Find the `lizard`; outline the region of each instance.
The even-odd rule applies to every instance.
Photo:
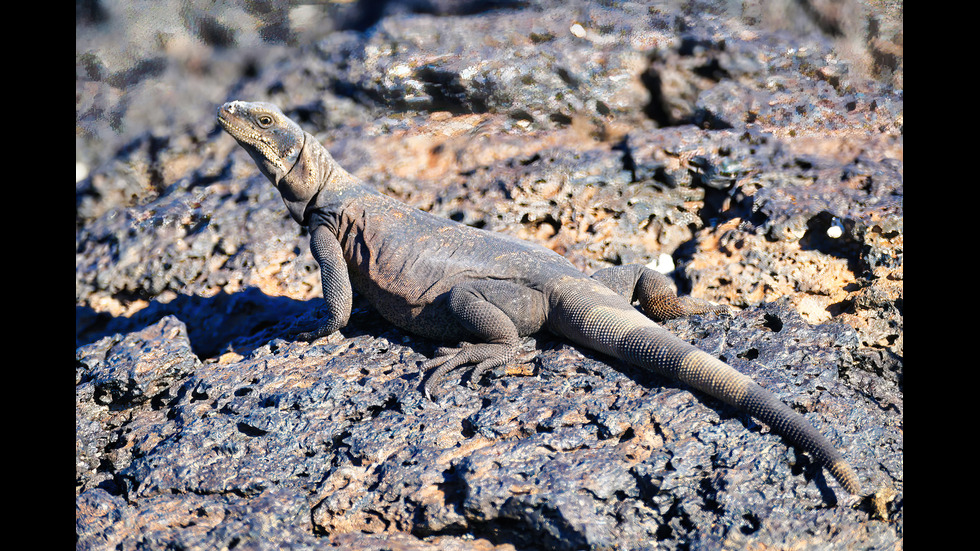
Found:
[[[311,253],[319,265],[326,318],[315,330],[297,336],[307,342],[334,333],[349,322],[354,289],[390,322],[416,335],[460,344],[436,349],[434,357],[421,363],[423,372],[432,370],[422,385],[426,397],[436,401],[449,373],[460,369],[472,385],[491,369],[505,365],[517,355],[524,337],[545,330],[583,346],[671,378],[743,410],[810,454],[851,494],[862,494],[857,474],[829,440],[798,413],[746,375],[667,331],[651,318],[665,319],[685,315],[727,311],[727,307],[688,296],[676,296],[667,276],[640,264],[607,267],[587,276],[564,257],[548,248],[507,235],[475,228],[416,209],[367,186],[341,167],[319,141],[271,103],[231,101],[218,108],[217,123],[249,153],[258,167],[280,193],[291,218],[309,230]]]

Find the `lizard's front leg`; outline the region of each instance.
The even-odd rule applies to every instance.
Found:
[[[615,266],[595,272],[591,277],[631,301],[638,301],[642,309],[648,316],[663,320],[694,314],[701,314],[710,312],[725,313],[729,311],[728,307],[690,296],[677,296],[670,284],[667,276],[640,264]]]
[[[352,289],[345,260],[338,240],[325,226],[317,225],[310,229],[310,239],[311,251],[320,267],[323,297],[327,304],[328,320],[313,331],[299,334],[298,339],[311,341],[323,336],[331,334],[347,324],[352,309]]]
[[[425,394],[431,399],[435,399],[446,375],[457,368],[472,369],[470,382],[477,382],[486,371],[505,364],[515,357],[521,344],[521,336],[537,331],[543,323],[543,309],[537,306],[540,300],[536,293],[514,283],[503,281],[487,280],[455,286],[449,293],[448,306],[453,318],[479,341],[473,344],[465,343],[457,348],[438,348],[436,357],[423,363],[423,369],[437,368],[430,375],[424,386]]]

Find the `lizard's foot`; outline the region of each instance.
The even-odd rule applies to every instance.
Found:
[[[705,300],[688,296],[678,296],[668,277],[663,274],[642,265],[632,264],[620,266],[614,266],[597,271],[591,277],[632,302],[637,300],[646,315],[659,320],[666,320],[695,314],[716,313],[722,314],[730,312],[728,307]]]
[[[329,323],[329,322],[319,326],[319,327],[312,331],[308,332],[303,332],[296,335],[297,339],[302,341],[311,342],[321,337],[329,335],[337,330],[334,323]]]
[[[460,367],[471,371],[470,380],[473,385],[489,370],[505,364],[515,357],[519,349],[519,345],[491,343],[465,344],[457,348],[439,348],[436,352],[436,356],[422,364],[423,371],[435,367],[424,385],[424,391],[427,397],[434,401],[438,398],[438,390],[441,386],[447,374]]]

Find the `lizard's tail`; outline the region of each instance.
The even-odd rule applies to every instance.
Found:
[[[725,363],[676,337],[646,317],[613,292],[590,284],[588,292],[573,284],[553,295],[551,327],[576,342],[678,380],[725,402],[740,408],[768,425],[776,432],[812,454],[850,494],[861,494],[861,486],[855,473],[832,443],[802,416],[752,380]]]
[[[789,407],[746,375],[742,374],[720,360],[677,338],[659,326],[638,328],[621,340],[621,358],[633,364],[648,368],[681,381],[699,390],[746,411],[795,444],[810,452],[838,481],[850,494],[861,494],[861,486],[855,473],[832,443],[799,413]]]

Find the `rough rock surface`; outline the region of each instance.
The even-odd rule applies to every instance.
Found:
[[[902,4],[753,2],[637,3],[469,1],[327,3],[279,9],[264,3],[161,2],[144,12],[109,0],[76,3],[76,547],[80,549],[546,549],[895,548],[904,542],[903,411],[903,171]],[[356,298],[349,327],[310,344],[294,338],[318,323],[319,275],[305,232],[289,219],[281,200],[244,151],[214,123],[216,106],[230,99],[274,101],[324,142],[343,166],[392,196],[438,215],[545,244],[588,273],[610,264],[640,262],[671,268],[680,290],[736,307],[732,317],[695,317],[665,323],[671,331],[755,378],[829,436],[853,465],[869,495],[852,499],[802,454],[748,416],[680,385],[542,334],[528,340],[524,356],[477,387],[455,386],[439,404],[423,399],[419,366],[439,344],[401,332]]]

